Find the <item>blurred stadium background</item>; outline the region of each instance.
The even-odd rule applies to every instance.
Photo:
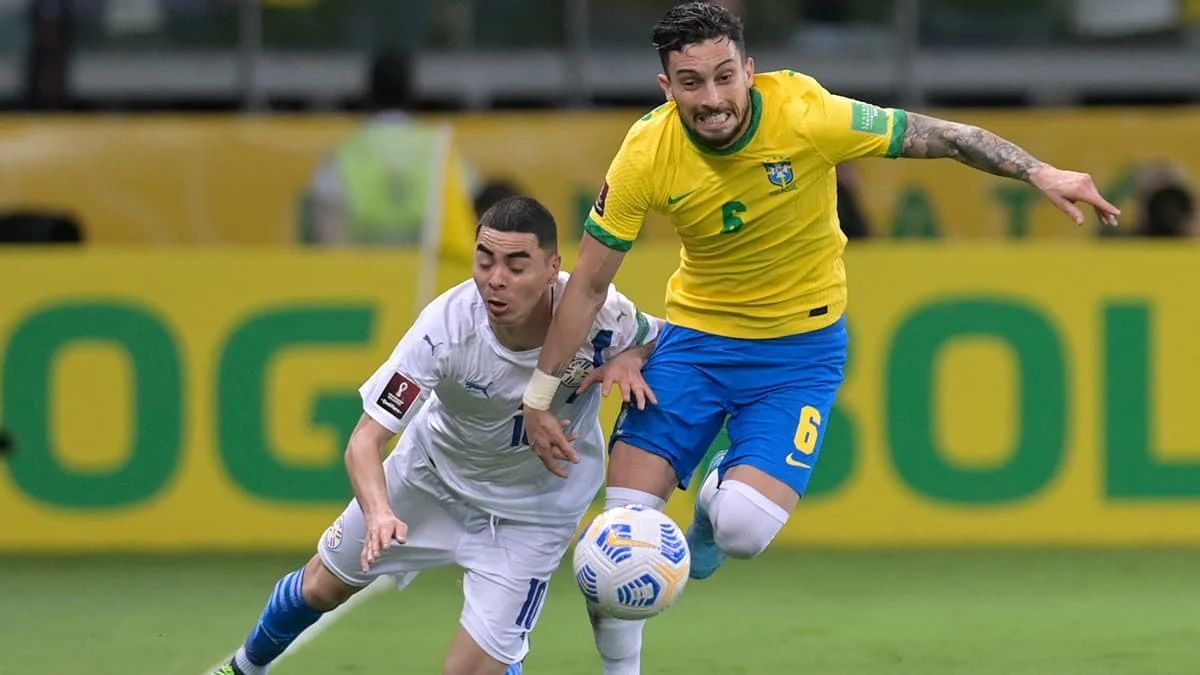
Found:
[[[300,563],[349,496],[340,453],[358,414],[356,390],[432,294],[467,275],[476,209],[512,191],[534,195],[553,209],[570,254],[585,212],[628,125],[660,99],[648,28],[673,2],[657,0],[0,0],[0,241],[0,341],[0,673],[201,673],[243,640],[276,577]],[[851,282],[852,363],[810,495],[764,560],[731,565],[710,583],[697,583],[648,632],[645,673],[1200,673],[1200,436],[1188,422],[1200,400],[1200,283],[1195,181],[1200,174],[1200,0],[740,0],[758,70],[793,68],[815,76],[834,92],[986,126],[1061,167],[1087,171],[1125,213],[1118,233],[1072,225],[1031,189],[946,162],[856,161],[839,176]],[[437,672],[462,602],[454,572],[434,572],[406,592],[374,595],[283,662],[276,673]],[[553,587],[527,668],[530,673],[599,673],[579,600],[568,575]],[[678,252],[669,226],[652,222],[617,281],[646,310],[657,313]],[[678,495],[669,511],[686,525],[691,495]]]

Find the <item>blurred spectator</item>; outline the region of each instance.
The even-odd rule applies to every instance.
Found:
[[[25,65],[24,103],[30,110],[55,110],[67,107],[70,101],[69,82],[70,60],[74,23],[73,0],[30,0],[29,11],[31,27],[29,43]]]
[[[1193,236],[1196,232],[1194,200],[1193,195],[1181,186],[1167,186],[1155,191],[1146,202],[1141,231],[1146,237],[1184,237]]]
[[[1181,170],[1167,163],[1156,163],[1140,170],[1136,179],[1137,183],[1138,222],[1133,233],[1145,237],[1158,238],[1189,237],[1197,234],[1197,215],[1195,205],[1195,194]]]
[[[441,258],[470,259],[475,221],[462,162],[458,159],[450,127],[424,124],[409,115],[414,103],[412,58],[406,53],[391,52],[378,55],[371,63],[367,104],[370,115],[364,126],[332,150],[331,157],[317,171],[311,187],[311,222],[305,223],[302,237],[308,242],[338,245],[386,245],[419,246],[429,243],[426,237],[438,235]]]
[[[844,0],[801,0],[800,5],[801,16],[806,21],[821,23],[842,23],[850,20],[850,4]]]
[[[473,204],[477,220],[489,208],[494,204],[508,197],[522,196],[523,192],[517,188],[515,184],[505,179],[493,179],[484,183],[475,193]]]
[[[81,243],[83,239],[81,228],[73,217],[65,214],[30,211],[0,212],[0,244],[67,243]]]
[[[837,212],[841,227],[845,235],[850,239],[862,239],[870,236],[870,228],[863,211],[859,197],[859,188],[860,184],[857,172],[850,164],[839,164],[836,169],[837,173]]]

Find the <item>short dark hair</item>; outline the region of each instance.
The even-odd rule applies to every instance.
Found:
[[[517,196],[502,199],[491,206],[481,215],[476,231],[476,237],[482,227],[486,227],[503,232],[531,233],[535,235],[539,247],[548,252],[557,251],[557,233],[555,220],[550,212],[538,201],[530,197]]]
[[[413,57],[410,52],[398,50],[387,50],[374,55],[370,62],[368,78],[367,106],[375,110],[407,110],[414,107],[415,99],[413,84]]]
[[[651,36],[652,43],[659,55],[665,73],[667,69],[669,53],[681,50],[685,47],[712,39],[724,37],[736,45],[740,53],[744,55],[743,29],[741,20],[733,13],[723,6],[711,2],[693,1],[677,5],[667,12],[654,27]]]

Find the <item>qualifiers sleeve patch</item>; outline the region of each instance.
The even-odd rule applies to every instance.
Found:
[[[887,114],[883,109],[870,104],[854,101],[852,106],[851,129],[875,135],[886,135],[888,121]]]
[[[414,382],[401,373],[397,372],[391,378],[378,399],[377,404],[397,419],[401,420],[421,393],[420,387]]]

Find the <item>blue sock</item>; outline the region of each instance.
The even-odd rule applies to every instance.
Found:
[[[245,643],[244,648],[247,658],[256,665],[264,666],[275,659],[308,627],[318,620],[322,613],[310,607],[303,598],[301,591],[304,573],[302,568],[283,577],[276,585],[258,622]]]

